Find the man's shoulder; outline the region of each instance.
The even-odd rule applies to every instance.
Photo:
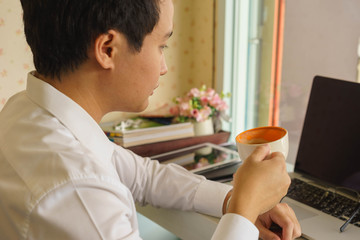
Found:
[[[23,185],[30,192],[35,195],[41,195],[41,192],[45,192],[59,184],[77,178],[100,175],[106,175],[113,172],[109,164],[99,161],[90,149],[86,148],[61,121],[45,110],[41,107],[31,106],[31,102],[26,104],[30,104],[17,112],[16,109],[9,109],[5,111],[12,111],[13,115],[6,119],[0,122],[0,166],[3,172],[6,172],[14,177],[5,181],[13,181]],[[5,180],[1,176],[0,181]]]
[[[0,113],[0,139],[6,140],[8,136],[14,133],[18,134],[17,130],[22,131],[29,129],[34,125],[38,124],[38,118],[46,116],[46,111],[37,105],[29,99],[25,91],[22,91],[9,98],[5,105]]]

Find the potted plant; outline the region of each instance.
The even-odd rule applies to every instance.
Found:
[[[175,116],[175,121],[179,122],[192,121],[194,125],[195,136],[205,135],[209,135],[214,133],[214,122],[215,124],[215,131],[221,130],[221,119],[229,120],[228,116],[224,113],[228,106],[224,99],[225,97],[229,97],[231,95],[222,93],[220,94],[216,93],[214,89],[208,88],[204,85],[199,89],[197,88],[193,88],[187,93],[183,97],[175,97],[173,101],[176,105],[170,108],[170,113]]]

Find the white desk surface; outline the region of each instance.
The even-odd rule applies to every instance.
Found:
[[[138,212],[149,219],[171,232],[180,238],[186,240],[209,240],[213,234],[219,221],[219,218],[217,218],[202,214],[194,212],[186,212],[177,210],[158,208],[153,207],[149,205],[144,207],[137,205],[136,207]],[[294,167],[292,164],[287,163],[287,168],[288,172],[292,172]]]

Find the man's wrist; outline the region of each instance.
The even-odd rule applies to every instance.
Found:
[[[229,206],[227,210],[226,209],[226,213],[234,213],[242,216],[246,218],[254,224],[258,216],[259,211],[257,211],[257,206],[255,206],[251,203],[251,199],[248,198],[250,197],[243,196],[239,196],[237,192],[232,192],[232,201],[229,201]]]

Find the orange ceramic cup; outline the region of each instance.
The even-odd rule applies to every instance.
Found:
[[[260,127],[247,130],[241,133],[236,136],[236,142],[239,155],[242,160],[245,160],[254,150],[257,146],[269,144],[271,152],[281,152],[286,158],[288,154],[288,150],[289,146],[288,141],[288,133],[286,129],[280,127],[274,126],[268,126],[264,127]]]

